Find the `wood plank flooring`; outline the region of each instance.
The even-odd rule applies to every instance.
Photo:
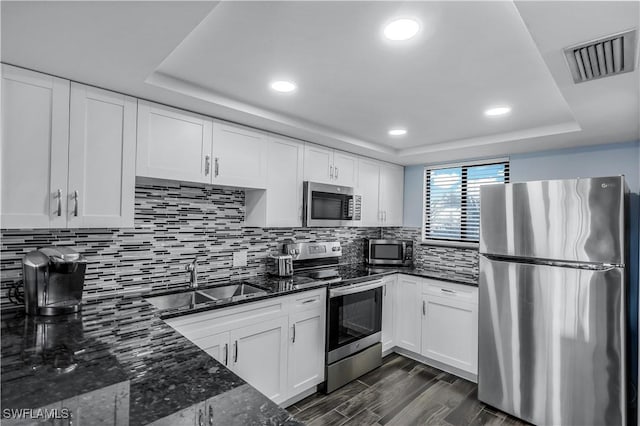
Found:
[[[477,386],[473,383],[393,353],[385,358],[381,367],[363,376],[340,389],[328,395],[317,393],[287,408],[297,419],[311,426],[332,425],[433,425],[446,426],[491,425],[517,426],[526,424],[519,420],[485,405],[477,400]]]

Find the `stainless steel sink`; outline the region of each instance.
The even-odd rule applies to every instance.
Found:
[[[197,292],[200,293],[215,300],[232,299],[262,295],[267,293],[265,290],[248,284],[241,283],[237,284],[229,285],[200,290]]]
[[[181,293],[171,294],[146,298],[146,300],[160,310],[168,309],[172,309],[195,305],[208,302],[224,300],[236,300],[249,297],[267,294],[266,290],[247,284],[242,283],[238,284],[228,285],[218,287]]]
[[[200,303],[210,302],[213,299],[195,291],[189,291],[191,292],[180,293],[146,298],[146,300],[152,304],[157,308],[162,310],[182,307],[187,306],[193,306]]]

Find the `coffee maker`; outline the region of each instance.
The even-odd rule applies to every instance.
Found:
[[[30,315],[59,315],[80,312],[86,265],[86,259],[71,248],[51,246],[42,248],[28,253],[23,260],[23,276],[25,312]]]

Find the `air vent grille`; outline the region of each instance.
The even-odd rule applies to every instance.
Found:
[[[564,49],[564,51],[575,83],[579,83],[632,71],[635,67],[636,35],[636,30],[631,30],[586,43]]]

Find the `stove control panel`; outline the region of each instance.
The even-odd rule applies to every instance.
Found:
[[[284,245],[283,252],[291,255],[294,260],[299,260],[318,259],[334,257],[340,257],[342,253],[341,243],[337,241],[331,242],[318,242],[288,243]]]

